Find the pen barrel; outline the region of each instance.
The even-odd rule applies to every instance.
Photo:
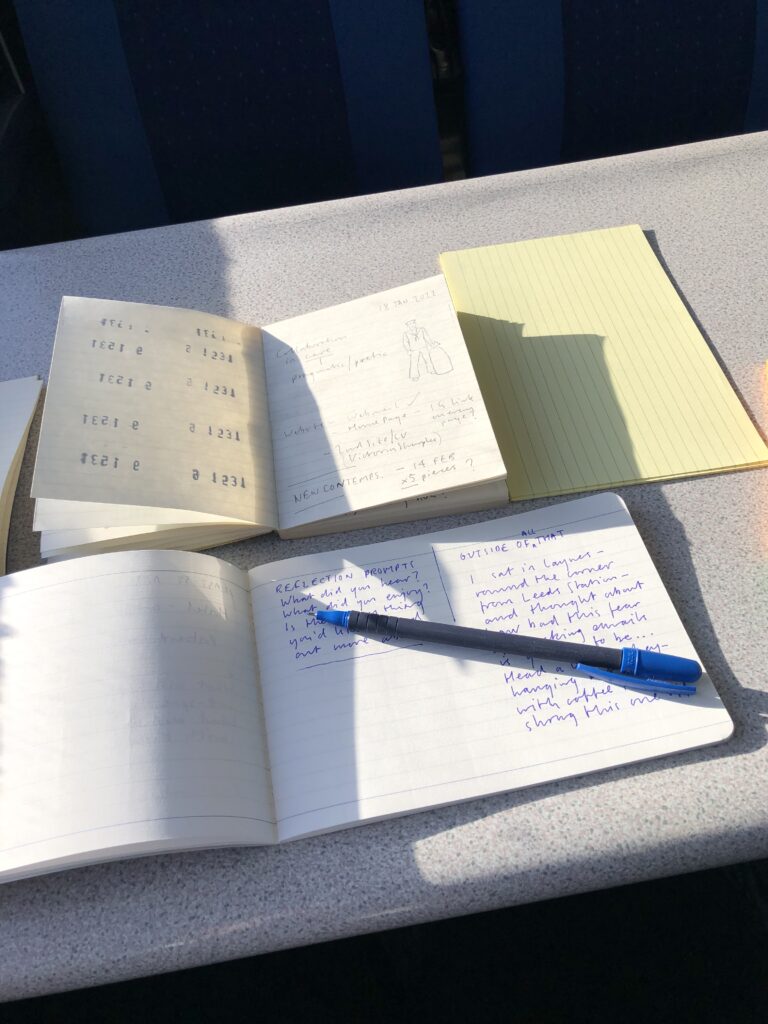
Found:
[[[596,645],[576,644],[546,639],[518,636],[513,634],[370,613],[350,611],[347,627],[351,631],[380,639],[384,637],[456,646],[472,649],[512,654],[519,657],[554,661],[564,664],[581,662],[601,668],[618,671],[622,661],[622,651],[602,648]]]

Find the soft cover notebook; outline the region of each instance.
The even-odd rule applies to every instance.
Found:
[[[12,879],[92,862],[158,852],[225,845],[269,844],[714,743],[731,735],[731,720],[705,671],[694,696],[659,696],[597,681],[564,665],[476,652],[383,643],[321,625],[313,615],[318,608],[353,608],[619,647],[635,645],[691,658],[697,657],[622,500],[608,492],[533,512],[445,532],[281,561],[245,572],[213,557],[194,553],[146,551],[103,554],[32,569],[0,580],[0,656],[3,669],[0,762],[0,880]]]
[[[42,383],[37,377],[0,381],[0,574],[5,572],[7,541],[12,507],[30,425],[37,405]]]
[[[284,537],[319,533],[505,504],[505,469],[443,277],[438,276],[259,329],[216,316],[181,309],[99,299],[65,297],[61,305],[32,489],[44,557],[134,547],[208,547],[277,528]]]
[[[443,253],[440,259],[507,468],[510,499],[514,500],[744,468],[768,464],[768,449],[638,225],[628,226]]]

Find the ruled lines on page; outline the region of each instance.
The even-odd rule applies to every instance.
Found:
[[[0,761],[0,874],[49,862],[85,862],[117,856],[121,848],[163,842],[175,848],[238,842],[270,842],[274,833],[271,789],[246,578],[241,572],[211,557],[177,552],[138,552],[95,556],[29,570],[0,581],[2,693]]]
[[[510,498],[525,498],[710,472],[766,463],[768,450],[639,226],[627,226],[443,253],[441,261],[508,470]]]

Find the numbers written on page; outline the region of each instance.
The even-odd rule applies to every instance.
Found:
[[[241,432],[237,429],[229,427],[206,424],[198,424],[194,422],[189,422],[189,432],[201,436],[206,436],[221,440],[240,442],[241,438]]]
[[[141,464],[139,459],[121,461],[121,457],[116,455],[100,453],[81,452],[80,457],[80,463],[85,466],[90,467],[103,468],[116,470],[122,465],[129,465],[133,471],[138,472]]]
[[[133,330],[133,324],[124,322],[122,319],[114,318],[108,318],[104,317],[99,321],[104,328],[108,326],[111,328]]]
[[[223,474],[218,471],[211,471],[210,473],[202,472],[196,468],[192,470],[192,477],[193,481],[208,480],[213,484],[225,487],[235,487],[246,488],[246,482],[244,477],[236,474],[231,473]]]
[[[112,429],[119,429],[121,422],[128,425],[132,430],[137,431],[140,427],[140,421],[136,419],[128,421],[108,415],[103,415],[83,413],[82,418],[83,425],[95,427],[104,427]]]
[[[151,391],[152,387],[152,382],[148,380],[142,381],[130,376],[122,374],[108,374],[103,372],[99,374],[99,383],[111,385],[123,386],[129,388],[142,388],[147,391]]]
[[[190,344],[185,344],[185,350],[186,354],[191,355],[197,354],[203,358],[222,363],[234,364],[235,360],[234,355],[230,352],[208,346],[194,347]],[[197,333],[202,336],[199,328]]]
[[[123,354],[141,356],[144,350],[142,345],[135,346],[114,340],[102,339],[91,339],[91,348],[95,350],[115,352],[119,354]]]
[[[224,397],[236,398],[236,391],[233,385],[217,383],[213,383],[206,380],[200,383],[201,389],[206,392],[215,396]],[[191,388],[196,387],[195,380],[191,377],[186,377],[185,383],[187,387]]]

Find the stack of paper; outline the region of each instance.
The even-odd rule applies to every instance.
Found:
[[[0,382],[0,574],[5,572],[7,542],[12,506],[29,429],[39,396],[42,384],[38,378],[25,378],[16,380]]]

